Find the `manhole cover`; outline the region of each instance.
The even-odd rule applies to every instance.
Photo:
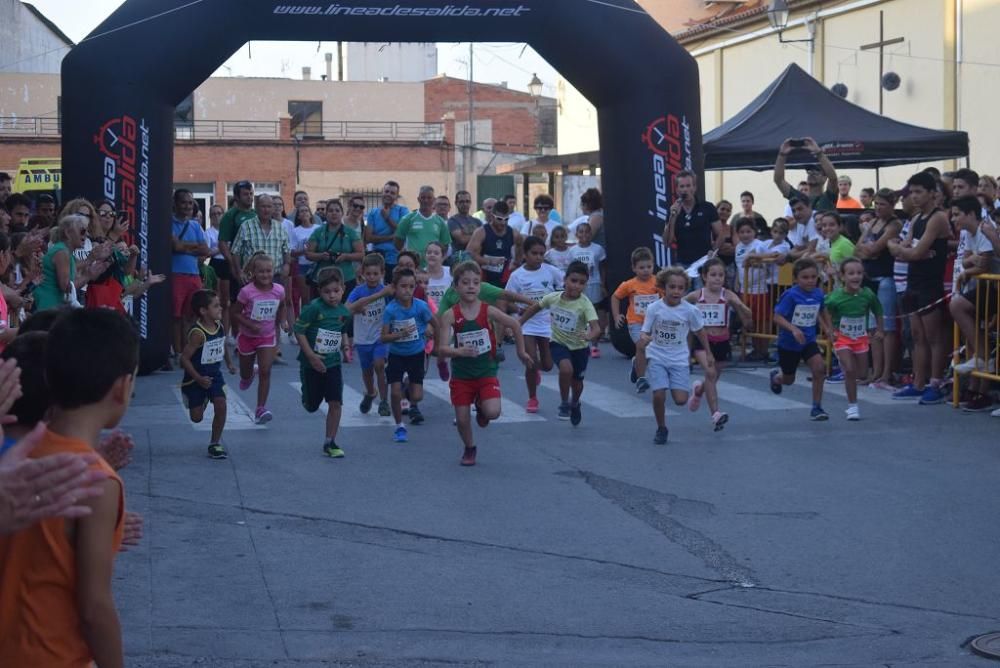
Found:
[[[1000,659],[1000,631],[979,636],[973,639],[970,644],[973,651],[984,657],[994,659]]]

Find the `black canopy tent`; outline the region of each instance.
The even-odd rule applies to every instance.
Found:
[[[772,170],[779,146],[786,138],[813,137],[836,166],[844,168],[868,169],[969,156],[967,132],[934,130],[900,122],[867,110],[838,96],[795,64],[791,64],[759,96],[733,117],[704,136],[705,170]],[[787,166],[802,166],[815,162],[809,153],[803,150],[790,153]]]

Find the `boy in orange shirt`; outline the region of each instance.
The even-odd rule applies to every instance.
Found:
[[[102,494],[85,502],[91,513],[78,519],[52,518],[0,539],[0,666],[45,666],[117,668],[124,667],[121,629],[112,593],[113,558],[121,546],[124,527],[124,493],[121,479],[102,458],[91,466],[108,476],[100,484]],[[49,384],[51,409],[48,427],[32,458],[64,453],[93,455],[102,429],[115,427],[129,406],[138,360],[139,339],[133,325],[123,316],[111,310],[78,310],[60,317],[50,330],[46,351],[46,374]],[[47,503],[44,492],[35,501]]]
[[[620,284],[613,294],[611,300],[611,310],[615,326],[627,326],[633,343],[638,342],[647,307],[663,297],[663,292],[659,289],[653,276],[654,262],[652,251],[646,247],[639,247],[632,252],[631,263],[635,277]],[[630,380],[634,385],[638,378],[633,358]],[[625,314],[621,314],[621,302],[625,299],[630,300]]]

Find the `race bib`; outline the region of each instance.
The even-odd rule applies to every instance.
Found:
[[[633,305],[634,311],[637,316],[644,316],[649,306],[650,306],[660,299],[657,295],[636,295],[633,299]]]
[[[254,302],[251,314],[251,319],[255,321],[272,321],[276,319],[277,314],[280,303],[277,299],[267,299],[265,300],[258,300]]]
[[[682,336],[682,327],[681,323],[669,321],[657,323],[654,329],[654,344],[662,346],[687,345],[686,336]]]
[[[544,290],[529,290],[524,293],[524,296],[529,299],[536,303],[542,300],[543,297],[548,293]]]
[[[552,326],[559,330],[568,333],[575,333],[577,330],[577,325],[579,318],[575,312],[557,306],[550,310]]]
[[[817,304],[812,305],[798,304],[794,309],[791,323],[797,327],[813,327],[816,325],[820,306]]]
[[[580,253],[575,256],[574,260],[586,264],[588,268],[592,269],[593,265],[593,255],[590,253]]]
[[[483,270],[487,272],[494,273],[502,273],[505,269],[506,265],[506,261],[502,261],[496,264],[487,264],[483,266]]]
[[[416,329],[416,321],[413,317],[408,319],[392,321],[391,328],[392,333],[396,333],[405,331],[413,327],[413,331],[399,339],[395,342],[402,343],[418,341],[420,336]]]
[[[448,288],[444,286],[428,286],[426,293],[429,298],[436,304],[439,304],[444,295]]]
[[[317,354],[325,355],[339,352],[341,348],[342,337],[342,333],[338,331],[332,331],[320,328],[317,332],[315,342],[314,349]]]
[[[384,299],[380,298],[366,306],[361,313],[362,319],[367,324],[379,323],[382,321],[385,304]]]
[[[853,339],[859,339],[867,333],[867,318],[863,317],[841,317],[839,331],[844,336]]]
[[[718,327],[725,326],[726,322],[726,312],[728,308],[726,304],[697,304],[697,308],[701,313],[705,325],[709,327]]]
[[[206,365],[215,364],[223,361],[225,353],[225,341],[223,337],[207,340],[202,348],[201,361],[201,365]]]
[[[463,348],[472,348],[478,356],[488,353],[492,350],[492,346],[488,330],[484,329],[468,332],[458,332],[456,336],[458,347]]]

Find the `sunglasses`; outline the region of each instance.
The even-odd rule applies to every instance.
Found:
[[[537,206],[533,208],[537,211],[549,211],[553,208],[552,207],[544,206]]]
[[[105,218],[113,216],[114,211],[103,210],[99,210],[97,213],[99,217]]]
[[[499,221],[503,221],[505,222],[509,220],[509,216],[507,216],[493,215],[494,219]]]
[[[364,210],[366,205],[362,204],[352,204],[352,209],[360,210]]]

